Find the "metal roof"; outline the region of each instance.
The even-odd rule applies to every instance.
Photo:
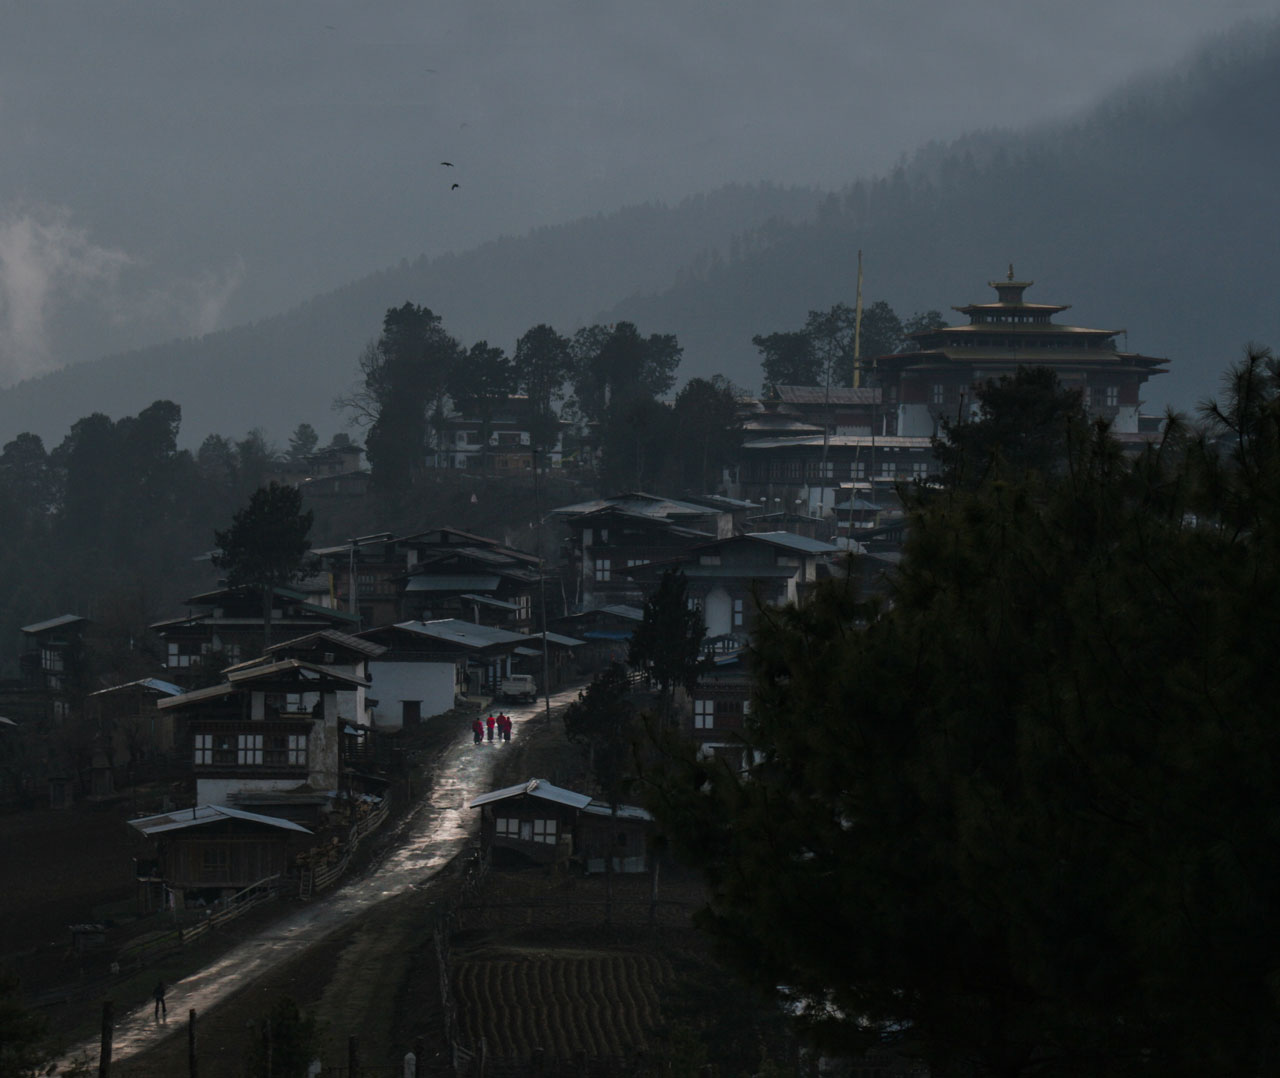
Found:
[[[404,586],[407,593],[450,591],[471,591],[491,589],[498,587],[500,577],[493,575],[468,574],[419,574],[409,578]]]
[[[312,833],[308,828],[287,819],[250,812],[223,805],[206,804],[186,809],[141,818],[129,821],[129,825],[147,836],[189,828],[228,819],[237,819],[306,834]]]
[[[459,598],[496,608],[503,609],[513,612],[519,611],[519,607],[515,604],[487,596],[471,593],[463,593]]]
[[[601,611],[615,615],[629,620],[642,621],[644,616],[644,612],[642,608],[637,607],[625,604],[612,604],[599,608]]]
[[[880,389],[873,387],[859,387],[787,386],[776,386],[777,399],[785,403],[835,405],[868,404],[877,403],[880,399]]]
[[[87,695],[94,696],[108,694],[132,687],[141,687],[154,690],[169,696],[181,695],[185,691],[178,685],[156,678],[144,678],[98,690]]]
[[[157,701],[157,708],[166,709],[173,707],[184,707],[190,704],[230,695],[234,691],[234,687],[229,683],[225,683],[195,690]]]
[[[550,510],[550,516],[579,516],[611,509],[639,516],[662,518],[686,516],[705,517],[717,511],[708,507],[652,495],[642,492],[631,492],[625,494],[602,498]]]
[[[526,657],[533,657],[540,656],[542,653],[541,649],[535,649],[521,646],[514,649],[514,654],[520,655]]]
[[[32,634],[74,623],[88,620],[80,616],[68,614],[20,628],[22,632]]]
[[[264,650],[269,653],[290,647],[300,647],[318,641],[330,642],[342,647],[350,649],[371,658],[386,652],[385,647],[357,637],[331,629],[324,629],[272,645]]]
[[[836,549],[828,543],[797,534],[785,531],[772,531],[770,532],[754,532],[735,537],[736,540],[749,539],[763,541],[771,544],[806,553],[829,553]]]
[[[923,450],[932,452],[933,446],[931,437],[871,435],[831,435],[826,440],[827,447],[844,447]],[[823,437],[806,436],[793,438],[774,438],[754,439],[744,442],[742,448],[748,450],[774,449],[789,447],[806,448],[823,446]]]
[[[544,779],[533,778],[525,782],[477,796],[469,802],[469,807],[474,808],[489,803],[520,796],[531,796],[558,803],[580,810],[591,804],[591,797],[566,789],[555,786]]]
[[[654,816],[642,807],[637,806],[618,804],[616,814],[616,818],[625,820],[652,821]],[[614,808],[608,803],[595,800],[583,807],[582,811],[593,815],[611,817],[615,816]]]
[[[320,682],[335,681],[358,687],[371,685],[369,680],[346,674],[329,667],[294,659],[286,659],[244,669],[236,669],[228,674],[229,681],[234,684],[263,680],[275,677],[281,674],[294,673],[299,675],[300,680],[306,680],[306,675],[314,675]]]
[[[497,645],[518,643],[528,645],[530,639],[528,635],[456,619],[441,619],[426,622],[416,621],[397,623],[394,628],[467,647],[482,648]]]

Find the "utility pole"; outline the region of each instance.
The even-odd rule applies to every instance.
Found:
[[[545,570],[542,549],[542,518],[540,502],[540,484],[541,450],[536,448],[532,450],[534,461],[535,526],[535,542],[538,565],[542,646],[542,681],[544,693],[545,721],[548,728],[551,724],[551,712],[549,698],[549,665],[547,631]]]

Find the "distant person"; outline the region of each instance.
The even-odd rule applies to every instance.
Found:
[[[484,735],[484,725],[481,719],[477,716],[473,721],[472,726],[474,738],[474,743],[478,744],[482,743]]]
[[[166,994],[166,986],[161,979],[156,985],[153,991],[154,1009],[154,1015],[156,1020],[167,1019]]]
[[[511,718],[503,713],[499,716],[500,725],[500,732],[503,742],[510,742],[512,723]]]
[[[491,714],[487,717],[487,731],[488,741],[491,742],[494,740],[494,736],[496,721],[495,717]]]

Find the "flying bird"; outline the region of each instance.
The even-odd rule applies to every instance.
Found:
[[[454,167],[453,163],[449,161],[443,161],[439,164],[446,167]]]
[[[459,183],[456,182],[451,185],[451,190],[456,189],[460,187]]]

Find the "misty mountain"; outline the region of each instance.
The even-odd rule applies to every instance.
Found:
[[[646,205],[490,243],[464,254],[400,264],[270,320],[77,366],[0,392],[0,438],[29,428],[56,442],[75,419],[95,410],[126,415],[163,396],[184,407],[184,442],[196,442],[211,430],[235,436],[258,426],[279,441],[300,421],[336,431],[330,401],[353,383],[357,353],[378,331],[384,309],[408,300],[428,305],[466,345],[481,338],[510,350],[520,332],[544,320],[566,333],[587,322],[631,319],[645,332],[675,332],[685,348],[683,377],[720,372],[749,389],[759,387],[759,362],[751,335],[800,327],[808,310],[854,300],[857,252],[864,252],[866,300],[887,300],[900,314],[990,299],[986,283],[1014,265],[1019,276],[1037,281],[1029,300],[1072,304],[1063,321],[1126,331],[1128,348],[1170,359],[1170,373],[1149,385],[1148,408],[1188,407],[1217,388],[1218,375],[1249,341],[1280,341],[1280,310],[1274,300],[1280,257],[1270,231],[1280,209],[1274,178],[1280,147],[1268,136],[1280,106],[1280,27],[1218,40],[1176,70],[1137,81],[1073,120],[1022,132],[982,130],[923,148],[889,175],[854,182],[838,192],[736,185],[672,206]]]

